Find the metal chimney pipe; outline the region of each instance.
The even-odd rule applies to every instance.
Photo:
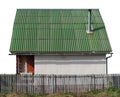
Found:
[[[91,31],[91,9],[88,9],[88,33],[92,32]]]

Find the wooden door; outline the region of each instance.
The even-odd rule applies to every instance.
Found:
[[[34,56],[27,56],[27,72],[30,73],[34,74]]]

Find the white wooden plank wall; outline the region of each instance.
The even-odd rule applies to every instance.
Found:
[[[105,62],[105,57],[104,55],[102,56],[35,56],[35,74],[58,74],[56,75],[63,74],[61,75],[67,74],[71,74],[69,75],[74,74],[72,75],[78,74],[76,75],[85,74],[105,74],[106,67]]]

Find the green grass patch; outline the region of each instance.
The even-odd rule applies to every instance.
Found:
[[[44,94],[40,95],[42,94],[30,94],[16,93],[7,93],[3,94],[5,93],[0,93],[0,97],[120,97],[120,88],[115,87],[111,87],[103,90],[97,90],[93,91],[83,92],[77,94],[69,93],[61,93],[63,94],[59,93],[52,94],[48,94],[42,95]]]

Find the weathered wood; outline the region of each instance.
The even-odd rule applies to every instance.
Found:
[[[89,91],[97,89],[103,89],[108,87],[115,86],[119,88],[120,86],[120,75],[84,75],[86,76],[80,75],[22,75],[13,75],[1,74],[0,77],[0,92],[6,93],[7,92],[25,93],[33,93],[31,94],[37,93],[41,94],[52,93],[69,93],[67,92],[78,93],[84,91]]]

